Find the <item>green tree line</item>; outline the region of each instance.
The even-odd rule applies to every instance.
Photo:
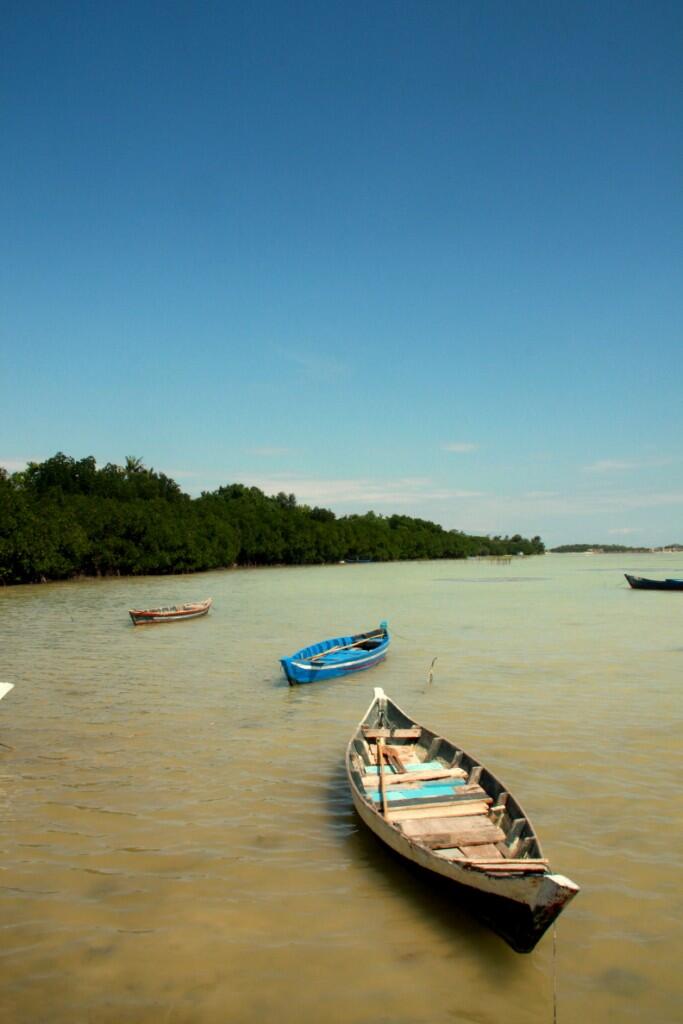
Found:
[[[60,453],[42,463],[30,463],[24,471],[10,474],[0,468],[0,582],[7,584],[87,576],[183,573],[238,565],[315,564],[357,559],[379,561],[446,558],[544,552],[540,538],[471,536],[422,519],[401,515],[380,516],[373,512],[339,517],[327,509],[299,504],[293,494],[266,495],[257,488],[234,483],[192,499],[169,477],[144,466],[139,458],[128,457],[124,466],[108,464],[99,469],[93,456],[77,460]]]

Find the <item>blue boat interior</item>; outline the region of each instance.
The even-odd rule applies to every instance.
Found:
[[[363,634],[358,634],[328,639],[299,650],[288,659],[281,659],[304,661],[315,659],[316,664],[336,664],[360,659],[388,643],[389,638],[385,621],[378,630],[370,631],[370,635],[364,638]]]

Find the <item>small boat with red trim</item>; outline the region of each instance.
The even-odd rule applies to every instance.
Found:
[[[386,656],[390,641],[388,626],[386,621],[382,621],[377,629],[362,633],[328,639],[301,649],[289,657],[279,659],[286,677],[290,685],[314,682],[338,677],[346,674],[371,668],[383,660]]]
[[[207,614],[212,604],[212,598],[203,601],[178,605],[174,605],[148,609],[130,609],[129,613],[134,625],[153,623],[175,622],[202,616]]]
[[[346,770],[356,812],[373,833],[413,866],[440,877],[461,902],[502,937],[519,953],[530,952],[580,887],[568,878],[552,872],[527,814],[494,774],[454,743],[418,724],[378,688],[366,713],[351,737],[346,754]]]

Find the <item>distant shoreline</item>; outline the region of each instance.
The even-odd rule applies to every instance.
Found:
[[[548,553],[561,554],[567,553],[600,554],[678,554],[683,553],[683,545],[673,545],[662,547],[630,547],[618,545],[599,545],[575,544],[573,545],[563,545],[548,549]]]

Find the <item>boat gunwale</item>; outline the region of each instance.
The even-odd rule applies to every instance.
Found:
[[[330,651],[332,647],[343,642],[349,644],[359,644],[363,641],[380,640],[376,647],[367,651],[367,655],[373,655],[385,648],[389,643],[391,638],[387,626],[380,625],[373,630],[326,639],[299,649],[293,654],[281,659],[281,662],[295,663],[295,661],[306,662],[306,667],[315,668],[320,667],[311,663],[313,658],[324,655]],[[328,648],[321,647],[326,644],[330,644]],[[330,668],[329,664],[323,667]]]

